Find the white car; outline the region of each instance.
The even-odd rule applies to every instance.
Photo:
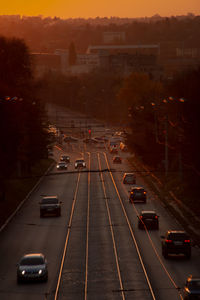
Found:
[[[86,164],[84,160],[85,159],[77,159],[75,162],[75,169],[80,168],[86,168]]]

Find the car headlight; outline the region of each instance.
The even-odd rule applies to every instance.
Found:
[[[44,271],[40,269],[38,272],[38,273],[40,276],[43,272]]]
[[[21,271],[21,274],[24,275],[25,275],[25,270]]]

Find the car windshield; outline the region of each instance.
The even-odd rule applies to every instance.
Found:
[[[43,199],[42,200],[42,204],[57,204],[58,203],[58,199],[54,198],[45,198]]]
[[[190,240],[189,239],[189,235],[188,237],[185,233],[170,233],[169,236],[170,239],[184,241],[186,239]]]
[[[44,259],[41,257],[25,257],[21,259],[20,265],[24,266],[22,265],[40,265],[44,264]]]
[[[137,189],[132,191],[136,192],[134,193],[140,194],[144,193],[144,190],[141,189]]]
[[[141,215],[145,218],[155,218],[156,214],[154,213],[144,213]]]
[[[83,160],[76,160],[77,163],[81,162],[81,163],[85,161]]]
[[[132,182],[134,178],[131,176],[126,176],[126,181],[128,182]]]

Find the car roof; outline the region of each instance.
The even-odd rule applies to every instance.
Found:
[[[153,211],[141,211],[141,214],[156,214],[156,212],[152,210]]]
[[[167,233],[168,233],[177,234],[175,233],[180,234],[187,234],[185,231],[181,230],[168,230]]]
[[[140,189],[144,190],[144,187],[139,186],[138,186],[131,187],[131,190],[142,190]]]
[[[133,175],[134,176],[136,174],[132,173],[124,173],[124,176],[132,176]]]
[[[40,257],[44,258],[44,254],[40,253],[28,253],[30,254],[26,254],[21,257],[24,258],[29,258]]]
[[[44,196],[43,199],[56,199],[54,198],[58,199],[58,196],[56,195],[54,196]]]

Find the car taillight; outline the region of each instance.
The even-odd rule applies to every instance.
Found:
[[[172,240],[170,240],[166,239],[165,242],[168,243],[172,243]]]
[[[131,195],[135,193],[131,192]]]
[[[144,193],[145,194],[146,194],[145,190]]]
[[[190,240],[184,240],[185,243],[190,243]]]
[[[158,219],[158,216],[155,216],[155,219]]]
[[[143,216],[140,216],[140,220],[144,219],[143,218]]]

